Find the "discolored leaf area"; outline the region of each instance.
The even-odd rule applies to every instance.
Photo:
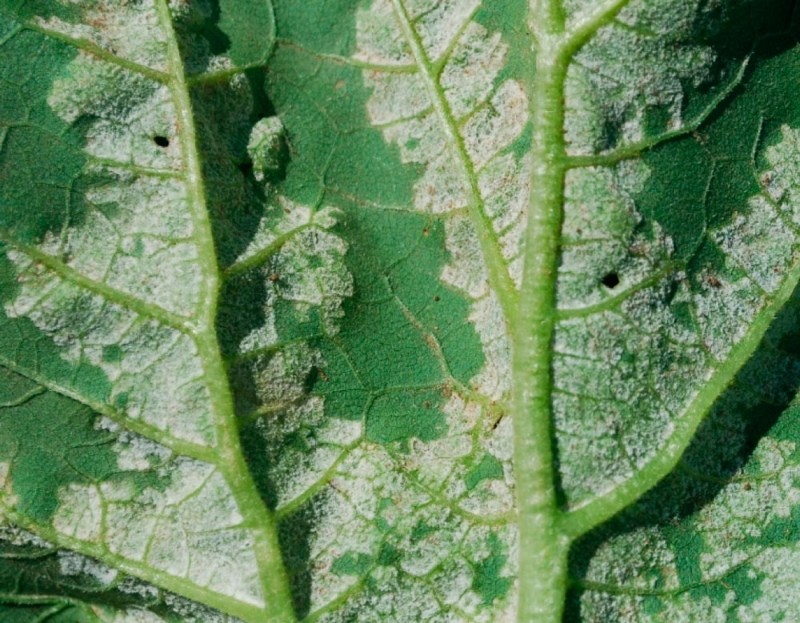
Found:
[[[780,0],[0,0],[0,620],[29,623],[290,623],[772,621],[797,619],[798,411],[793,402],[799,382],[800,103],[793,88],[800,74],[796,1]]]

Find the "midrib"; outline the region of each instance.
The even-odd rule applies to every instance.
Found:
[[[552,365],[552,340],[556,317],[555,291],[561,226],[563,218],[564,180],[567,162],[563,137],[564,123],[563,90],[567,64],[561,37],[550,32],[561,20],[555,1],[545,7],[542,32],[537,33],[536,73],[528,88],[531,120],[534,128],[532,151],[533,173],[525,241],[523,278],[519,291],[512,281],[491,222],[486,214],[473,166],[447,101],[438,83],[436,74],[401,0],[392,0],[397,17],[435,110],[441,121],[452,155],[471,191],[469,213],[475,227],[486,265],[489,285],[499,299],[512,351],[512,381],[511,412],[514,429],[514,464],[520,539],[518,623],[559,623],[562,618],[566,587],[566,559],[570,540],[558,530],[559,509],[555,489],[551,423]]]
[[[511,409],[514,437],[514,465],[519,536],[518,599],[517,622],[522,623],[559,623],[562,619],[567,581],[567,556],[570,540],[558,530],[559,509],[555,485],[552,410],[552,387],[553,337],[557,318],[556,285],[563,212],[566,159],[564,139],[564,85],[568,63],[562,51],[559,12],[550,4],[536,28],[536,71],[528,86],[530,119],[533,128],[531,185],[524,242],[523,271],[516,321],[508,324],[511,346]]]
[[[216,333],[216,320],[220,275],[209,212],[206,203],[203,175],[190,96],[181,56],[167,1],[158,0],[157,6],[162,26],[167,37],[170,72],[169,86],[177,112],[181,147],[186,167],[187,194],[194,225],[194,238],[198,248],[198,261],[203,277],[201,301],[197,325],[193,335],[203,367],[216,429],[218,458],[217,466],[226,479],[254,542],[254,550],[265,601],[264,610],[254,615],[252,607],[232,598],[229,603],[215,606],[251,623],[290,623],[296,620],[286,570],[282,560],[273,513],[267,509],[252,478],[242,451],[233,400]]]

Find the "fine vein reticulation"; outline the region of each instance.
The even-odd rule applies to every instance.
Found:
[[[420,4],[406,0],[376,0],[341,12],[356,25],[338,49],[321,34],[303,36],[311,10],[276,1],[278,39],[265,33],[261,50],[247,36],[230,44],[233,57],[192,58],[204,45],[224,47],[225,34],[191,30],[209,16],[181,3],[155,0],[143,17],[126,15],[147,44],[131,51],[123,39],[92,39],[109,16],[93,14],[90,26],[28,16],[12,2],[0,2],[11,26],[0,32],[0,50],[32,37],[45,58],[67,57],[41,99],[48,113],[25,113],[2,127],[0,149],[45,123],[50,142],[87,141],[86,158],[53,185],[67,212],[31,233],[0,211],[5,266],[0,364],[14,391],[0,395],[0,412],[63,416],[76,431],[68,449],[30,450],[25,428],[0,435],[0,500],[5,520],[53,545],[98,560],[97,578],[120,571],[249,623],[434,620],[441,611],[465,621],[514,616],[519,623],[560,623],[570,580],[567,558],[575,541],[631,505],[675,468],[703,420],[753,354],[800,281],[795,220],[782,173],[795,157],[800,140],[791,126],[774,127],[761,111],[748,154],[739,158],[749,195],[722,217],[709,209],[727,150],[704,133],[746,81],[755,50],[739,51],[718,71],[710,48],[665,44],[654,56],[679,68],[643,99],[616,92],[600,124],[575,103],[607,57],[610,29],[658,39],[658,33],[623,15],[633,0],[534,0],[524,8],[525,23],[501,33],[480,2]],[[698,204],[697,235],[687,242],[636,203],[658,173],[656,151],[688,137],[711,163]],[[51,607],[40,619],[80,607],[80,599],[53,600],[44,591],[40,597],[0,596],[0,601]],[[395,158],[387,187],[355,166],[354,145],[373,161]],[[594,593],[668,595],[680,589],[631,589],[593,578],[574,584]],[[719,85],[686,104],[682,91],[712,80]],[[57,465],[46,496],[39,495],[41,466]],[[144,217],[150,201],[164,210],[162,229]],[[592,275],[580,253],[609,265],[608,274]],[[628,113],[653,101],[664,119]],[[465,365],[456,352],[469,342],[481,353]],[[261,122],[256,141],[241,128]],[[273,27],[271,4],[258,17]],[[764,453],[788,453],[777,440]],[[265,83],[278,113],[262,98]],[[94,221],[78,212],[84,198]]]

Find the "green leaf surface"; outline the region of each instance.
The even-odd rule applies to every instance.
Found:
[[[798,410],[790,405],[800,380],[797,284],[800,279],[800,105],[794,89],[800,69],[794,0],[117,0],[0,0],[0,575],[0,619],[16,622],[349,622],[774,621],[795,619]]]

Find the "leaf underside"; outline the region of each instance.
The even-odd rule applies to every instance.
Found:
[[[800,246],[800,104],[795,87],[800,65],[794,0],[260,0],[0,0],[0,574],[0,620],[12,622],[472,622],[529,621],[525,601],[561,620],[592,622],[796,620],[800,512],[800,412],[792,404],[800,376]],[[570,545],[563,578],[525,554],[532,536]],[[521,408],[529,396],[543,397],[543,407]]]

